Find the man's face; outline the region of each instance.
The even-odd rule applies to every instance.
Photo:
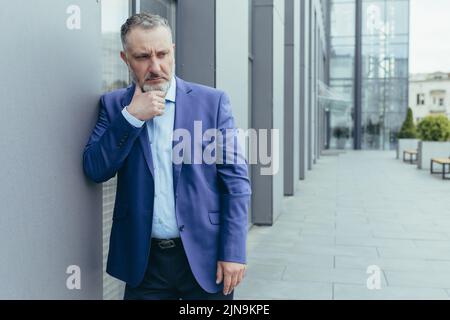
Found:
[[[175,62],[174,55],[174,50],[175,46],[172,42],[170,30],[164,27],[159,27],[152,29],[145,29],[137,27],[128,32],[125,51],[120,53],[122,58],[128,66],[134,82],[141,87],[142,91],[146,92],[151,91],[164,91],[166,94],[170,86],[170,82],[174,74],[174,66]]]

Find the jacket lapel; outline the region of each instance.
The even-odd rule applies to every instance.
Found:
[[[149,139],[148,135],[147,126],[145,123],[144,125],[139,136],[139,140],[142,148],[147,165],[152,175],[154,177],[153,163],[151,149],[149,145]],[[130,87],[129,87],[122,100],[122,108],[129,105],[131,103],[133,95],[134,95],[135,88],[135,84],[134,84]]]
[[[177,77],[176,80],[177,87],[176,96],[175,119],[174,124],[174,131],[178,129],[185,129],[189,127],[185,120],[189,117],[184,116],[188,110],[189,103],[188,102],[188,95],[192,90],[186,82],[181,79]],[[177,194],[177,188],[182,168],[182,163],[178,164],[172,163],[173,169],[173,178],[174,194]],[[175,145],[175,141],[172,141],[172,151]]]
[[[154,177],[154,173],[152,155],[151,149],[149,145],[149,140],[147,126],[145,123],[143,128],[141,134],[140,132],[139,138],[146,162],[149,169],[153,177]]]

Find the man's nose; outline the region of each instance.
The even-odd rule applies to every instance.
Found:
[[[161,70],[161,67],[159,62],[154,58],[152,58],[148,69],[148,72],[155,73],[159,74]]]

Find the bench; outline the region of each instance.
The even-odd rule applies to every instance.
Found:
[[[413,161],[417,161],[418,150],[408,150],[408,149],[403,151],[403,160],[404,162],[408,161],[412,164],[415,162]],[[409,155],[409,160],[406,159],[406,155]]]
[[[450,180],[450,177],[447,177],[446,174],[450,174],[450,158],[432,158],[431,161],[430,170],[431,174],[442,174],[442,179],[446,180]],[[437,172],[433,170],[433,164],[438,164],[442,166],[442,171]],[[446,169],[448,166],[448,171],[446,171]]]

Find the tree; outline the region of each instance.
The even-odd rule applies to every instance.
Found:
[[[421,121],[418,125],[418,129],[420,136],[423,141],[447,141],[450,136],[450,122],[448,118],[442,114],[438,116],[428,116]]]
[[[417,138],[417,131],[413,121],[413,113],[411,108],[408,108],[407,116],[398,134],[398,138],[401,139],[412,139]]]

